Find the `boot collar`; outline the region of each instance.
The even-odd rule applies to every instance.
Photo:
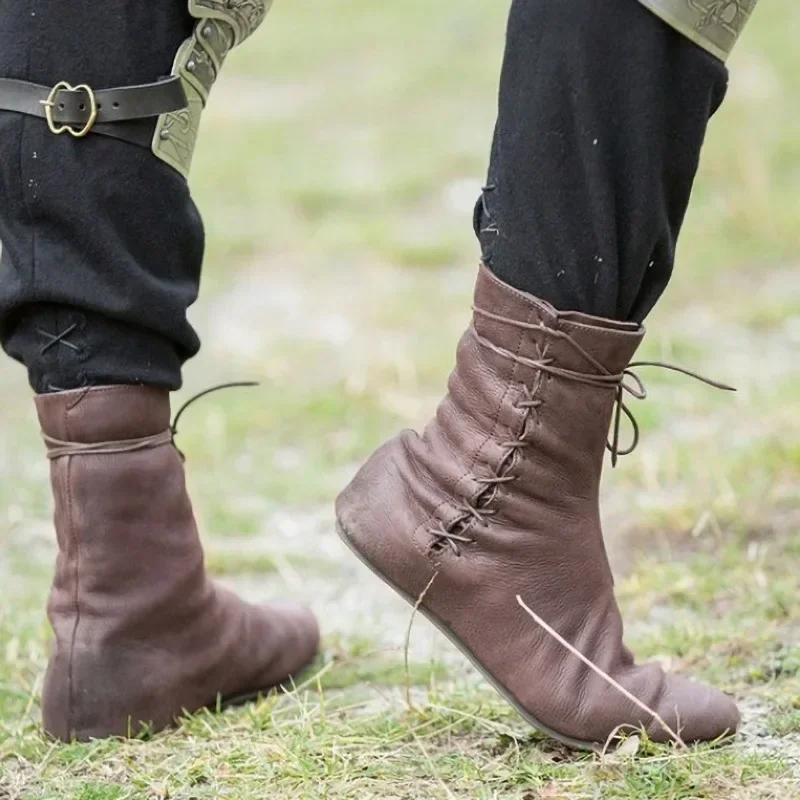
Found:
[[[540,357],[543,348],[547,348],[563,368],[596,374],[619,374],[626,368],[640,345],[645,334],[645,327],[636,323],[615,321],[572,311],[560,311],[549,303],[534,296],[517,290],[501,281],[485,266],[481,264],[474,296],[474,328],[479,335],[493,344],[522,357],[535,360]],[[567,346],[552,335],[553,330],[567,335],[578,347]],[[591,360],[584,357],[581,351],[589,355]],[[592,360],[603,367],[598,369]]]
[[[169,393],[165,390],[150,387],[132,386],[105,386],[39,395],[35,399],[36,406],[42,431],[47,437],[65,442],[80,443],[95,443],[138,439],[163,433],[170,429],[170,404]]]

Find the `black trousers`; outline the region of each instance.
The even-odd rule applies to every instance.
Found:
[[[203,224],[183,178],[143,148],[95,134],[80,140],[50,134],[43,120],[0,112],[0,240],[4,244],[0,266],[0,337],[7,353],[26,364],[34,390],[41,392],[91,385],[130,383],[179,388],[182,363],[199,350],[199,342],[185,315],[197,295],[204,247]],[[151,81],[170,73],[176,49],[193,29],[185,0],[0,0],[0,75],[52,85],[61,79],[100,88]]]
[[[474,215],[484,260],[503,280],[566,309],[616,318],[642,320],[660,297],[671,275],[676,242],[689,199],[707,123],[724,96],[728,77],[723,64],[667,26],[633,0],[512,0],[488,183]],[[200,343],[185,314],[198,292],[203,250],[203,225],[183,179],[144,149],[97,135],[80,141],[51,135],[42,120],[0,112],[0,338],[7,353],[26,364],[33,388],[40,392],[112,383],[137,383],[179,388],[182,363],[197,352]],[[68,14],[60,0],[0,0],[0,75],[49,84],[64,80],[102,87],[155,80],[169,72],[176,49],[193,27],[184,1],[72,0]]]

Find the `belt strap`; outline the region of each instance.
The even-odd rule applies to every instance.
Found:
[[[136,122],[187,108],[187,99],[180,77],[172,76],[164,80],[147,84],[95,90],[85,84],[73,86],[63,81],[51,87],[14,79],[0,79],[0,110],[12,111],[46,119],[52,134],[67,133],[79,139],[91,132],[113,137],[149,148],[152,142],[152,127],[146,129]]]

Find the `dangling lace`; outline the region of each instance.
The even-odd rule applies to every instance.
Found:
[[[626,393],[636,399],[646,399],[647,393],[643,381],[634,370],[643,367],[657,367],[681,373],[716,388],[727,391],[737,391],[733,387],[704,377],[684,368],[658,361],[645,361],[633,362],[620,373],[611,373],[566,332],[548,327],[541,323],[528,323],[512,319],[473,307],[475,314],[522,329],[541,332],[551,337],[565,341],[595,369],[597,373],[583,373],[557,366],[554,359],[545,357],[544,351],[538,359],[526,358],[497,346],[478,334],[473,326],[472,332],[479,344],[504,358],[534,368],[541,373],[614,392],[614,405],[612,433],[605,446],[611,454],[612,465],[616,467],[619,457],[632,453],[639,443],[640,431],[638,423],[625,401]],[[518,438],[501,444],[505,451],[494,476],[487,478],[475,477],[476,482],[484,486],[472,502],[464,502],[457,516],[446,524],[441,521],[429,530],[439,543],[448,545],[456,555],[460,555],[459,544],[471,544],[473,540],[465,534],[472,523],[485,524],[487,518],[497,514],[496,510],[489,507],[496,496],[498,486],[516,480],[516,476],[507,474],[518,453],[530,445],[528,438],[528,422],[531,412],[539,408],[543,401],[535,396],[535,391],[523,383],[523,399],[516,404],[526,412],[521,433]],[[623,450],[620,445],[621,422],[623,415],[630,421],[633,432],[632,443]]]
[[[248,382],[233,382],[216,385],[194,395],[181,406],[174,416],[173,421],[170,426],[171,441],[182,461],[185,461],[185,456],[181,450],[177,447],[176,440],[178,432],[178,423],[186,410],[197,401],[202,398],[218,391],[233,388],[250,388],[259,386],[258,382],[246,381]]]
[[[185,402],[176,413],[170,426],[167,430],[157,434],[137,439],[97,443],[74,443],[61,441],[42,433],[43,438],[48,447],[47,457],[52,460],[70,456],[103,455],[127,453],[156,448],[170,444],[174,447],[183,462],[186,458],[175,442],[178,431],[178,423],[184,412],[196,401],[214,392],[229,388],[252,387],[258,386],[257,382],[235,382],[217,385],[198,393]]]

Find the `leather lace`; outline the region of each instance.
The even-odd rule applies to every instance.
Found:
[[[644,367],[656,367],[680,373],[720,390],[737,391],[734,387],[705,377],[685,368],[659,361],[633,361],[621,372],[613,373],[605,367],[566,332],[546,326],[542,323],[529,323],[508,318],[473,306],[474,313],[489,319],[525,330],[536,331],[569,344],[596,372],[581,372],[557,366],[554,358],[546,358],[546,348],[537,352],[538,358],[532,359],[511,352],[494,344],[480,335],[473,326],[471,330],[479,344],[506,359],[538,370],[539,376],[534,387],[521,383],[522,397],[515,405],[525,411],[521,434],[515,439],[500,444],[505,451],[494,476],[485,478],[474,477],[475,481],[483,486],[472,502],[464,501],[456,517],[447,524],[441,521],[429,531],[439,543],[450,547],[456,555],[460,555],[459,544],[471,544],[474,540],[465,534],[473,523],[486,524],[486,519],[496,514],[497,510],[490,507],[500,485],[513,482],[518,477],[508,473],[519,452],[531,445],[528,438],[530,415],[544,403],[537,395],[544,374],[565,380],[614,392],[614,407],[611,437],[606,444],[613,466],[617,465],[619,457],[632,454],[640,441],[640,429],[638,423],[626,402],[626,394],[640,401],[647,398],[647,391],[642,380],[635,370]],[[631,444],[623,448],[620,443],[621,424],[623,416],[630,422],[633,432]]]
[[[75,443],[61,441],[42,432],[42,436],[48,448],[47,457],[52,460],[70,456],[105,455],[128,453],[158,448],[167,445],[173,445],[181,459],[185,462],[185,457],[175,442],[178,431],[178,422],[186,410],[198,400],[214,392],[229,388],[252,387],[259,385],[254,382],[235,382],[216,385],[193,396],[182,405],[175,415],[172,422],[167,430],[154,435],[134,439],[95,443]]]

